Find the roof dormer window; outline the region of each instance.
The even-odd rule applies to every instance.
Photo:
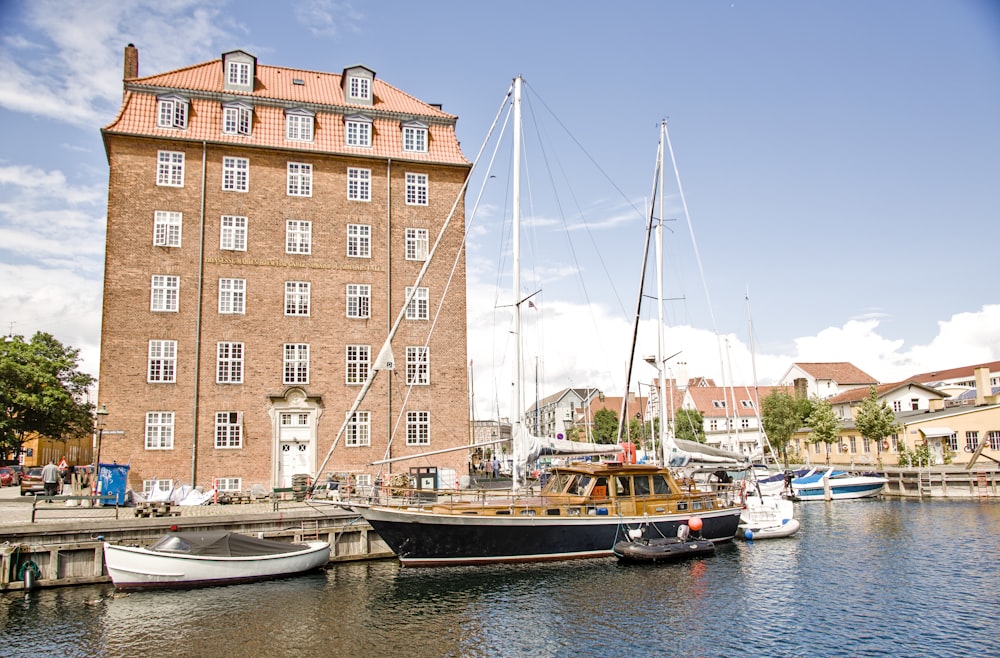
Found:
[[[368,117],[361,115],[354,115],[345,118],[345,144],[348,146],[363,147],[370,148],[372,145],[372,120]]]
[[[252,120],[253,106],[240,102],[223,103],[223,117],[222,134],[235,135],[250,136],[252,131]]]
[[[286,111],[286,139],[290,141],[302,141],[309,142],[313,141],[314,129],[314,120],[315,114],[308,110],[299,108]]]
[[[402,124],[402,143],[404,151],[426,153],[428,149],[428,128],[426,124],[418,121],[411,121]]]
[[[183,97],[175,95],[158,97],[157,102],[157,126],[164,128],[186,129],[188,121],[189,100]]]
[[[224,89],[228,91],[236,91],[249,93],[253,92],[257,61],[255,57],[241,50],[237,50],[222,54],[224,81]]]
[[[345,99],[349,103],[365,105],[374,105],[374,94],[373,87],[375,72],[361,65],[345,69],[342,75],[342,87]]]

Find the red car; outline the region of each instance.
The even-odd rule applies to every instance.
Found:
[[[0,486],[11,486],[19,484],[17,472],[11,466],[0,466]]]

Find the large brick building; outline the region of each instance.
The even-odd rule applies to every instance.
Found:
[[[324,471],[358,474],[361,484],[379,472],[371,461],[468,444],[466,344],[463,183],[470,169],[455,136],[456,118],[387,84],[361,65],[336,74],[267,66],[243,50],[224,53],[219,59],[148,77],[138,77],[138,51],[131,44],[125,49],[124,96],[120,112],[102,132],[110,169],[99,405],[107,405],[100,461],[130,464],[129,486],[146,491],[181,483],[232,489],[287,486],[294,473],[314,473],[328,453],[447,217],[456,212],[391,346],[397,369],[379,374]],[[464,468],[469,455],[459,450],[395,467],[404,471],[412,465]]]

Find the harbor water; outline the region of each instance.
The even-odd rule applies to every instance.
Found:
[[[283,580],[187,591],[153,591],[117,595],[111,586],[84,586],[1,595],[1,656],[639,656],[951,656],[996,655],[1000,643],[1000,504],[981,502],[869,500],[795,504],[803,528],[791,538],[720,545],[714,556],[671,564],[627,566],[610,559],[529,565],[420,569],[402,569],[395,560],[337,564],[322,572]]]

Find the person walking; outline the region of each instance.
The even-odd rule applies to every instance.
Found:
[[[56,495],[59,483],[59,471],[57,467],[50,458],[48,463],[42,470],[42,479],[46,496]]]

